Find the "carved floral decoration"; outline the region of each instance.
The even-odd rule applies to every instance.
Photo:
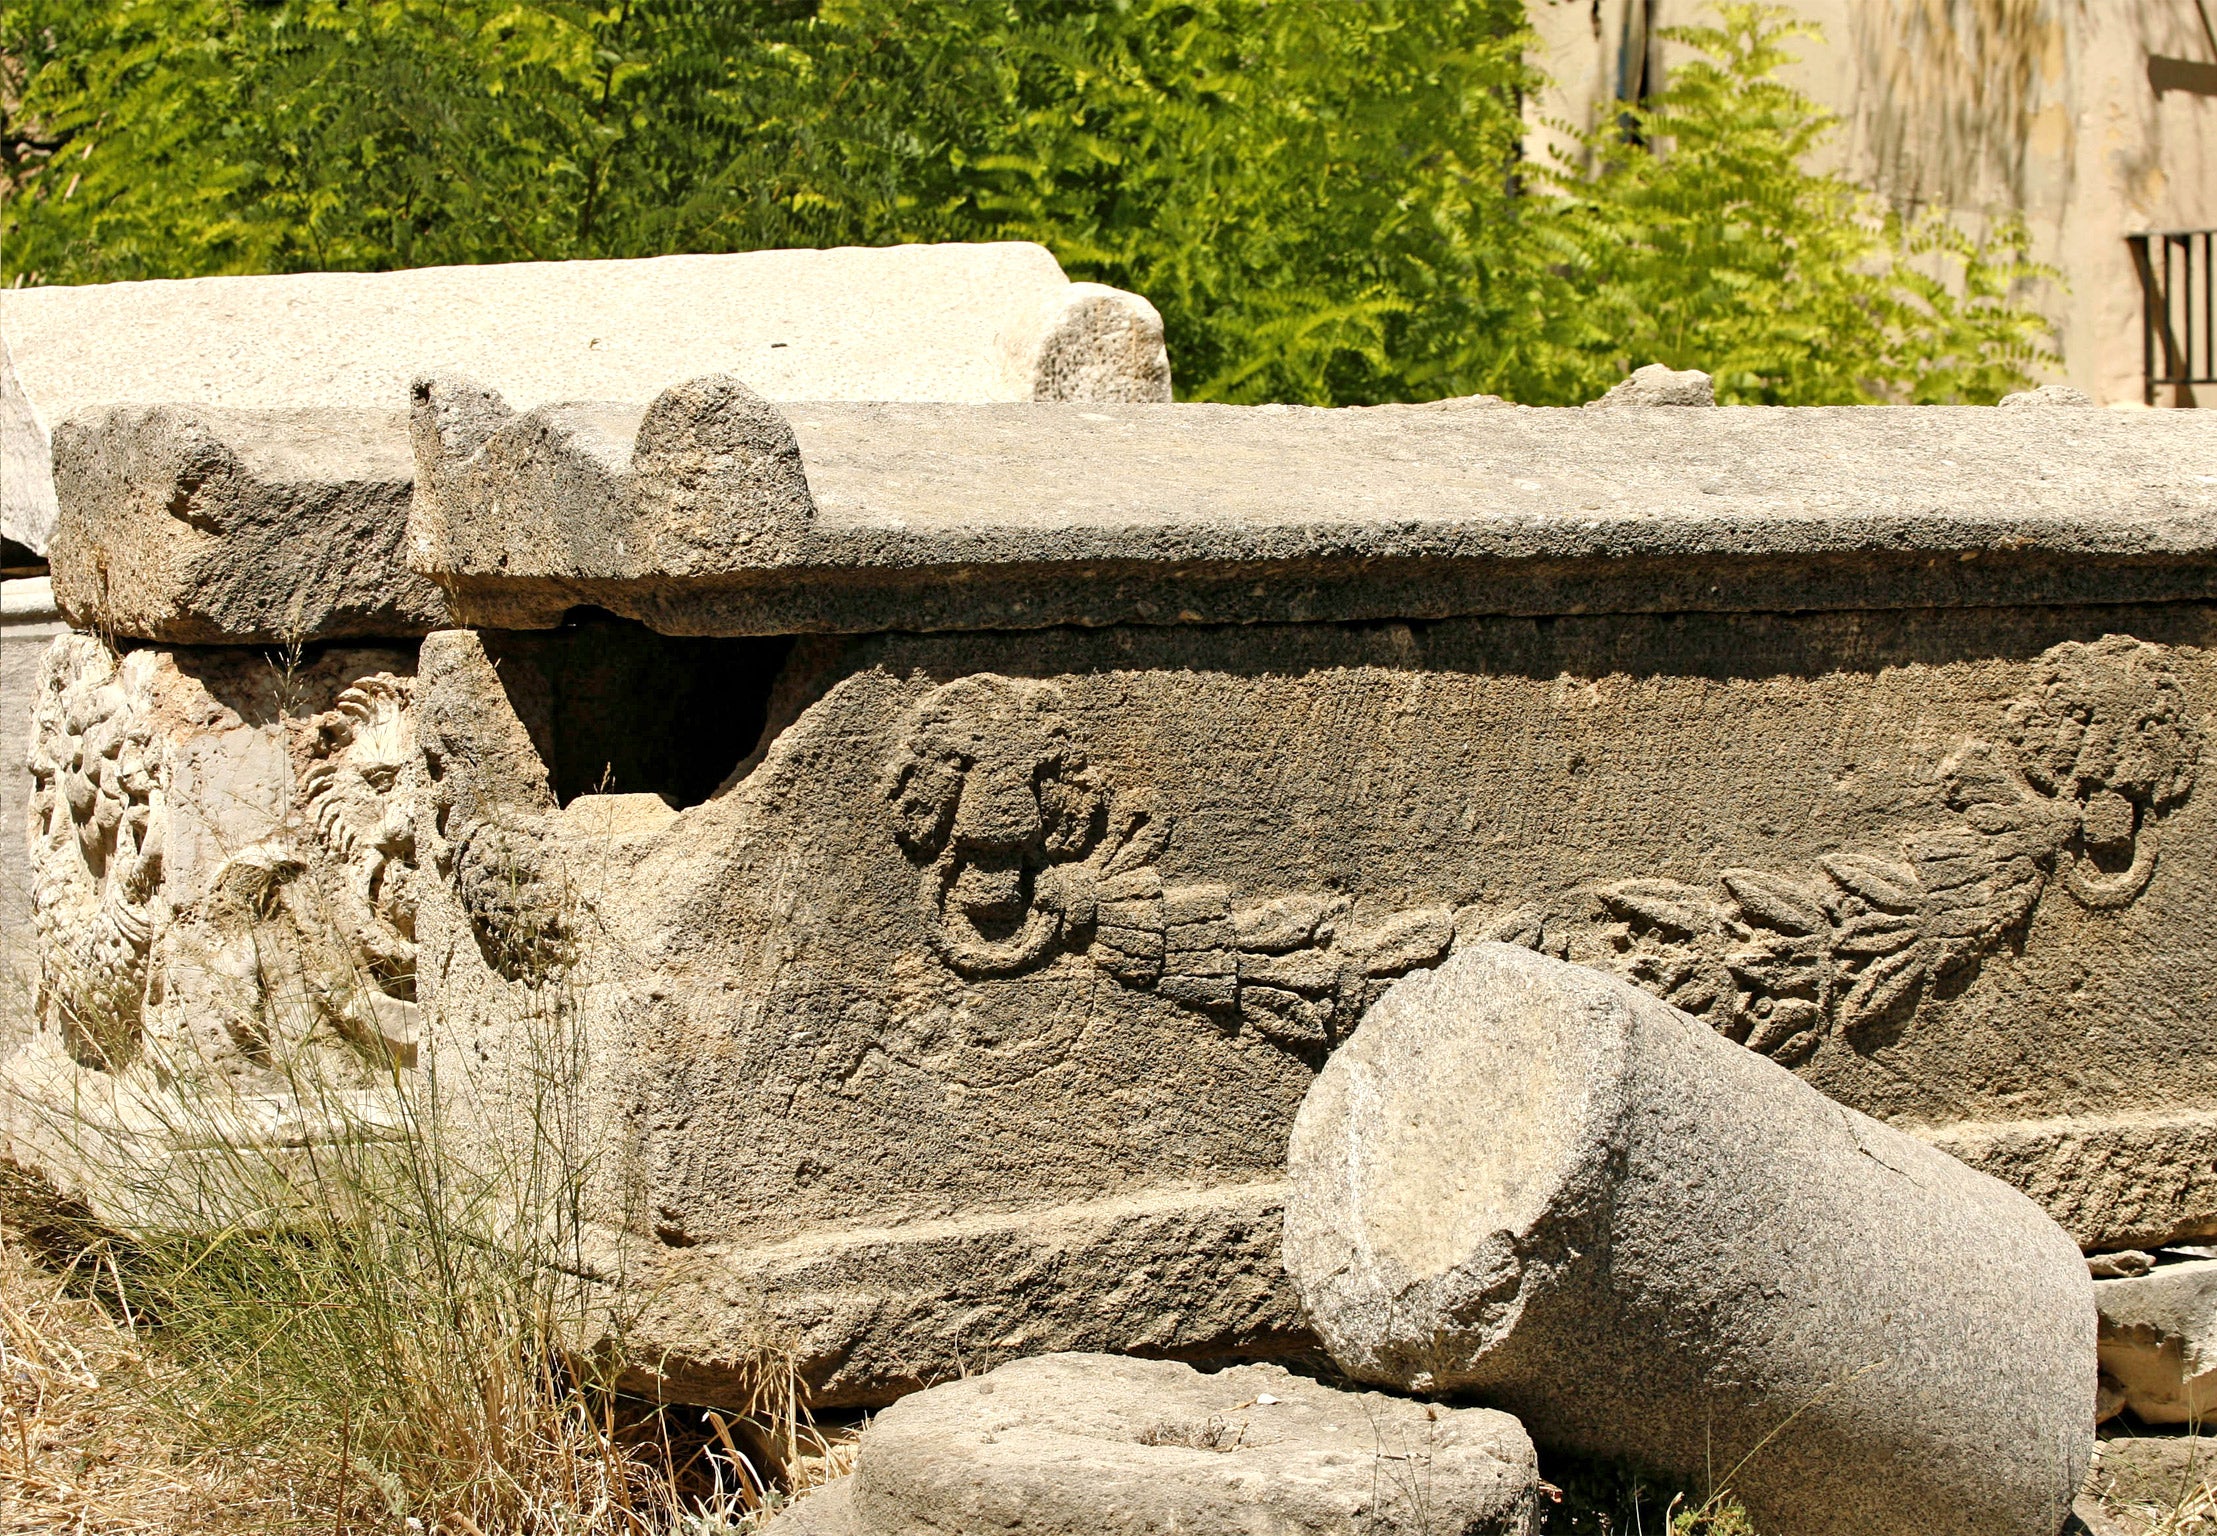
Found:
[[[1116,789],[1076,743],[1058,691],[1047,683],[981,674],[944,685],[921,701],[884,777],[900,844],[919,867],[918,903],[925,930],[944,961],[963,976],[988,977],[1026,973],[1062,952],[1082,953],[1113,979],[1300,1051],[1328,1048],[1393,977],[1443,958],[1454,940],[1454,916],[1443,908],[1400,914],[1371,929],[1350,931],[1345,899],[1299,895],[1239,908],[1224,884],[1165,884],[1156,865],[1172,830],[1147,793]]]
[[[1614,970],[1735,1039],[1791,1065],[1805,1059],[1830,1032],[1850,1033],[1909,1012],[1931,991],[1968,981],[1995,949],[2023,929],[2054,879],[2095,910],[2121,908],[2142,893],[2158,864],[2162,818],[2191,791],[2202,740],[2163,649],[2122,635],[2056,646],[2041,658],[2034,683],[2002,711],[1998,743],[1970,738],[1940,766],[1942,798],[1956,825],[1905,833],[1894,845],[1826,854],[1806,873],[1727,868],[1713,889],[1662,879],[1633,879],[1596,887],[1576,900],[1525,909],[1488,935]]]
[[[42,667],[29,748],[33,918],[41,961],[38,1010],[79,1060],[100,1064],[138,1036],[152,936],[168,914],[161,893],[166,814],[160,749],[150,725],[145,667],[127,667],[94,637],[71,633],[53,643]]]
[[[1473,907],[1416,909],[1351,932],[1346,899],[1300,894],[1239,908],[1225,885],[1165,885],[1156,867],[1171,826],[1144,795],[1118,791],[1083,754],[1051,684],[979,675],[942,686],[921,703],[885,777],[903,847],[920,867],[919,908],[948,966],[969,977],[1017,975],[1063,952],[1083,953],[1113,978],[1306,1052],[1330,1048],[1394,977],[1440,962],[1460,937],[1505,940],[1617,972],[1738,1041],[1790,1065],[1805,1059],[1824,1038],[1911,1013],[1927,994],[1968,981],[1996,948],[2020,933],[2054,881],[2091,909],[2123,908],[2143,892],[2160,860],[2162,819],[2190,795],[2202,743],[2164,649],[2122,635],[2053,647],[2039,661],[2033,683],[2001,712],[1995,741],[1968,739],[1939,767],[1941,805],[1952,821],[1905,832],[1894,843],[1828,853],[1804,871],[1727,868],[1712,887],[1641,877],[1571,891],[1502,916]]]

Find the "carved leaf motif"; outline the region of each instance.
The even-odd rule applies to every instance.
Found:
[[[1123,874],[1144,869],[1154,864],[1166,848],[1172,828],[1171,819],[1158,813],[1151,790],[1140,788],[1117,793],[1112,802],[1108,843],[1114,850],[1103,867],[1103,872],[1110,875]]]
[[[1821,936],[1813,935],[1766,936],[1762,941],[1726,956],[1726,965],[1737,976],[1755,988],[1770,994],[1787,994],[1799,991],[1815,992],[1822,981],[1825,951]]]
[[[1620,882],[1595,893],[1604,907],[1616,917],[1689,937],[1714,930],[1718,916],[1708,895],[1697,888],[1665,879],[1639,879]]]
[[[1780,876],[1745,868],[1724,870],[1722,880],[1746,916],[1758,924],[1790,935],[1805,936],[1822,933],[1829,925],[1823,910],[1805,890]]]
[[[1891,954],[1915,942],[1919,936],[1919,924],[1914,916],[1902,913],[1879,911],[1856,915],[1843,923],[1834,939],[1834,951],[1845,956],[1874,956]]]
[[[1918,945],[1881,958],[1864,971],[1843,1005],[1842,1026],[1851,1031],[1883,1017],[1921,985],[1929,971],[1927,946]]]
[[[1914,910],[1922,897],[1921,884],[1911,866],[1862,854],[1833,854],[1820,860],[1822,867],[1843,889],[1872,905],[1898,912]]]
[[[1817,1043],[1826,1015],[1816,1003],[1800,999],[1786,999],[1776,1003],[1768,1015],[1759,1021],[1744,1043],[1751,1049],[1791,1065],[1810,1054]]]

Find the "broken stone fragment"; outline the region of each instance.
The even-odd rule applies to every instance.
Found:
[[[1655,407],[1712,407],[1716,404],[1712,376],[1700,370],[1673,370],[1661,364],[1649,364],[1638,369],[1599,398],[1586,404],[1588,409],[1613,409]]]
[[[2090,1255],[2087,1261],[2090,1276],[2097,1280],[2132,1278],[2147,1274],[2153,1266],[2153,1257],[2144,1251],[2129,1249]]]
[[[1079,282],[1043,294],[1026,317],[1002,332],[1001,343],[1008,380],[1034,401],[1166,403],[1172,399],[1171,367],[1165,346],[1163,320],[1155,307],[1142,296],[1095,283]]]
[[[1821,1536],[2052,1532],[2086,1472],[2095,1371],[2090,1282],[2075,1244],[2022,1195],[1824,1096],[1671,1006],[1619,980],[1505,945],[1480,944],[1394,986],[1324,1067],[1291,1132],[1286,1267],[1333,1359],[1353,1377],[1416,1392],[1471,1395],[1517,1414],[1541,1442],[1699,1478],[1724,1469],[1758,1527]]]
[[[2137,1276],[2100,1280],[2093,1286],[2099,1314],[2099,1357],[2102,1372],[2121,1392],[2120,1405],[2150,1424],[2199,1423],[2217,1412],[2217,1259],[2159,1265]]]
[[[1531,1443],[1513,1417],[1484,1408],[1452,1409],[1371,1393],[1340,1392],[1271,1365],[1242,1366],[1207,1375],[1182,1362],[1056,1353],[910,1395],[875,1419],[861,1436],[855,1472],[806,1497],[772,1526],[778,1536],[898,1536],[911,1532],[1021,1532],[1028,1536],[1147,1536],[1184,1531],[1223,1536],[1267,1536],[1296,1531],[1312,1536],[1525,1536],[1537,1526],[1537,1467]]]
[[[2067,386],[2050,384],[2006,395],[1999,403],[2000,408],[2013,409],[2052,407],[2092,408],[2094,404],[2092,398],[2080,390]]]
[[[412,472],[405,416],[401,411],[297,409],[251,411],[169,406],[118,407],[62,422],[54,432],[53,459],[59,509],[50,551],[55,600],[74,626],[114,635],[187,644],[262,644],[419,636],[443,622],[446,607],[437,586],[404,564]]]

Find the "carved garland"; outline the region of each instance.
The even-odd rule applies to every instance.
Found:
[[[1969,979],[1996,947],[2023,928],[2054,878],[2089,908],[2118,909],[2144,891],[2160,859],[2160,821],[2191,793],[2202,740],[2163,649],[2124,636],[2051,648],[2030,686],[2001,712],[1998,744],[1969,739],[1941,766],[1942,799],[1956,823],[1903,835],[1895,846],[1830,853],[1801,875],[1734,867],[1711,889],[1665,879],[1630,879],[1577,890],[1499,918],[1473,908],[1412,910],[1358,933],[1345,930],[1346,901],[1299,895],[1238,909],[1224,885],[1165,886],[1156,867],[1170,827],[1142,796],[1116,792],[1085,759],[1051,685],[982,675],[947,684],[925,699],[885,778],[903,846],[920,867],[919,903],[934,943],[950,968],[973,978],[1019,974],[1064,951],[1082,953],[1118,982],[1252,1028],[1290,1049],[1319,1050],[1336,1042],[1394,977],[1440,962],[1461,936],[1505,940],[1615,971],[1741,1042],[1793,1065],[1827,1037],[1909,1011],[1933,988]]]

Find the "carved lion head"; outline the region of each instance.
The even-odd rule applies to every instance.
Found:
[[[886,772],[883,789],[894,807],[897,837],[911,857],[926,867],[927,900],[939,922],[941,948],[964,969],[1003,974],[1041,958],[1060,927],[1059,915],[1040,900],[1042,872],[1084,858],[1102,838],[1108,798],[1105,784],[1072,739],[1057,690],[1040,682],[980,674],[943,685],[920,702]]]

